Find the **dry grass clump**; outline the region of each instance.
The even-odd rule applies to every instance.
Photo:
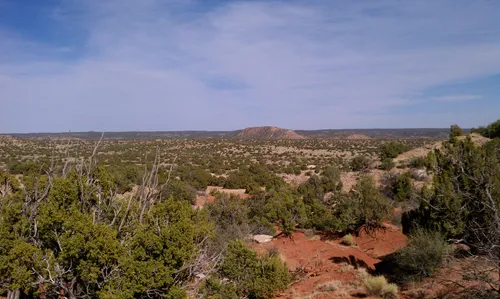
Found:
[[[346,263],[341,263],[340,266],[341,266],[337,271],[337,272],[342,273],[351,272],[355,270],[353,269],[355,269],[353,265]]]
[[[364,285],[366,292],[367,290],[368,295],[375,296],[386,299],[394,299],[399,298],[398,294],[399,290],[397,285],[392,283],[388,283],[384,276],[376,276],[374,277],[369,277],[364,280]]]
[[[370,275],[367,270],[366,268],[361,267],[356,269],[356,273],[355,274],[357,278],[364,281],[366,279],[370,277]]]
[[[333,280],[322,284],[320,284],[315,288],[323,292],[332,292],[336,291],[340,289],[342,285],[342,282],[337,280]]]
[[[355,245],[355,241],[353,236],[350,234],[348,234],[343,237],[343,242],[342,242],[344,245],[351,246]]]

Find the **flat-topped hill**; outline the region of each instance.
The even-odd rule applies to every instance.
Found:
[[[246,128],[236,135],[236,138],[249,139],[264,139],[268,140],[287,139],[305,139],[305,137],[297,133],[292,130],[286,129],[270,126],[264,126],[262,127],[254,127]]]

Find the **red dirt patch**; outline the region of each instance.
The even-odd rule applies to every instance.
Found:
[[[355,237],[355,241],[359,248],[371,256],[379,258],[389,254],[393,253],[399,249],[407,245],[407,236],[403,234],[399,228],[391,224],[386,223],[383,230],[378,230],[372,234],[368,234],[365,230],[360,232],[359,236]]]
[[[196,196],[196,202],[194,206],[192,206],[196,209],[199,209],[203,208],[205,204],[210,203],[214,203],[215,201],[215,196],[208,195],[208,196],[203,195],[200,195]]]
[[[269,243],[252,245],[258,252],[277,250],[291,271],[295,271],[303,275],[284,293],[278,298],[313,298],[317,299],[330,298],[334,295],[344,298],[354,298],[350,294],[363,293],[361,285],[362,280],[359,276],[361,272],[355,269],[363,268],[374,270],[375,264],[381,261],[374,257],[389,254],[407,244],[406,238],[398,228],[388,224],[385,228],[371,235],[364,232],[354,239],[357,245],[353,247],[342,245],[342,238],[337,238],[328,240],[327,236],[317,236],[308,237],[302,232],[295,232],[290,238],[282,237],[275,239]],[[321,289],[323,285],[336,284],[342,286],[334,291],[325,291]]]

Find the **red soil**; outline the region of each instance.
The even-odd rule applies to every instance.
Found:
[[[356,244],[365,252],[371,256],[377,258],[393,253],[398,250],[398,249],[407,245],[407,237],[403,234],[399,228],[391,224],[384,224],[385,228],[383,230],[379,230],[372,234],[368,234],[367,232],[363,231],[360,232],[359,236],[355,237]]]
[[[195,209],[199,209],[203,208],[205,204],[210,203],[214,203],[215,201],[215,196],[207,195],[208,196],[202,195],[200,196],[196,196],[196,202],[194,206]]]
[[[363,294],[364,290],[360,284],[362,280],[359,276],[361,272],[355,269],[362,268],[374,270],[375,264],[381,261],[377,257],[388,254],[407,244],[407,239],[397,227],[388,224],[385,228],[371,235],[363,231],[359,236],[354,238],[357,245],[353,247],[342,245],[342,238],[330,239],[326,236],[314,236],[309,238],[303,232],[295,232],[290,238],[282,237],[276,239],[269,243],[252,245],[259,251],[277,250],[282,258],[287,264],[290,270],[299,273],[300,278],[292,284],[290,288],[278,298],[313,298],[317,299],[330,298],[334,295],[344,298],[357,298],[350,295]],[[341,285],[336,291],[321,291],[321,284],[334,283]]]

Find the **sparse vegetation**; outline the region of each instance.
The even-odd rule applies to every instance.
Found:
[[[434,272],[444,261],[447,255],[451,253],[449,246],[440,232],[431,232],[421,229],[417,229],[411,233],[408,241],[408,245],[397,252],[395,257],[396,261],[396,277],[401,280],[417,280],[431,276]]]
[[[500,159],[499,151],[500,142],[496,139],[479,146],[473,143],[472,138],[469,136],[462,140],[458,139],[443,143],[443,148],[429,154],[429,166],[434,176],[432,187],[423,189],[421,193],[422,200],[419,208],[405,213],[402,220],[403,228],[405,232],[421,228],[439,232],[448,240],[454,240],[465,243],[470,246],[476,258],[486,260],[491,270],[500,273]],[[421,276],[429,275],[430,270],[434,269],[438,261],[443,243],[435,240],[434,245],[427,244],[422,240],[422,245],[430,249],[426,257],[419,257],[419,260],[428,261],[429,267],[421,270],[415,263],[407,262],[407,267]],[[493,293],[500,294],[500,285],[496,279],[495,283],[489,274],[481,277],[476,275],[475,280],[487,284]],[[473,271],[478,271],[477,267],[472,267]]]
[[[498,265],[498,201],[500,189],[498,139],[477,147],[470,138],[460,137],[447,142],[427,157],[415,158],[397,167],[411,169],[386,172],[371,168],[380,160],[382,169],[393,169],[395,157],[405,151],[435,141],[412,139],[387,141],[374,139],[344,140],[301,139],[297,140],[178,139],[166,140],[103,140],[94,154],[95,142],[83,140],[53,141],[28,139],[0,143],[0,242],[0,295],[15,292],[29,296],[45,292],[65,292],[68,298],[87,297],[154,297],[183,298],[187,295],[215,298],[268,298],[287,287],[291,277],[276,248],[257,254],[250,241],[257,234],[276,236],[273,240],[288,236],[296,237],[295,230],[310,232],[311,241],[343,234],[342,243],[352,247],[342,249],[361,252],[362,236],[375,234],[400,223],[406,233],[410,232],[408,245],[392,255],[394,270],[400,278],[415,280],[430,276],[442,266],[449,249],[447,240],[466,243],[472,248],[468,251],[489,265]],[[368,294],[385,298],[397,298],[398,289],[383,277],[371,277],[366,272],[354,288],[366,287]],[[343,284],[339,280],[315,286],[314,292],[338,293]],[[471,269],[466,276],[496,286],[495,282],[475,269]],[[214,186],[233,189],[231,195]],[[344,183],[349,176],[354,177],[346,189]],[[355,260],[344,271],[354,271]],[[394,213],[394,207],[407,213]],[[322,253],[322,248],[317,250],[318,260]],[[323,261],[314,261],[316,269]]]
[[[333,281],[331,281],[326,283],[320,284],[317,287],[317,289],[323,292],[333,292],[339,290],[342,286],[342,282],[337,280]]]
[[[390,196],[396,201],[402,202],[403,201],[408,201],[412,200],[415,192],[413,184],[411,180],[411,174],[408,172],[398,175],[396,175],[390,179]]]
[[[386,299],[394,299],[399,298],[398,296],[399,290],[397,284],[388,283],[384,276],[376,276],[374,277],[369,277],[364,280],[364,286],[368,294],[372,296],[375,296]]]
[[[410,160],[409,165],[412,168],[421,169],[425,167],[426,167],[428,161],[427,161],[426,157],[417,157]]]
[[[450,140],[452,140],[456,138],[457,137],[464,135],[464,134],[463,130],[457,125],[455,124],[450,127]]]
[[[384,161],[384,159],[391,159],[395,158],[400,154],[409,150],[408,146],[402,143],[391,141],[386,143],[381,147],[380,151],[380,155],[381,161]]]
[[[500,119],[484,127],[474,128],[472,130],[473,133],[477,133],[485,137],[493,139],[494,138],[500,138]]]
[[[351,246],[355,245],[355,241],[353,236],[350,234],[348,234],[343,237],[343,244],[348,245],[346,246]]]
[[[392,209],[390,201],[380,193],[379,189],[376,187],[372,177],[368,176],[363,176],[350,194],[342,196],[338,198],[333,213],[334,217],[333,221],[336,228],[345,231],[357,232],[362,228],[369,232],[373,231],[381,227],[384,220],[390,219],[392,213]]]
[[[286,267],[276,255],[258,257],[256,252],[251,249],[241,241],[235,240],[230,243],[228,247],[226,257],[221,265],[217,277],[212,277],[206,282],[204,287],[201,292],[206,296],[213,298],[267,298],[278,290],[284,290],[292,278]]]
[[[395,164],[391,158],[383,158],[381,161],[381,166],[380,164],[381,169],[386,170],[392,170],[390,169],[394,168]]]
[[[364,171],[368,169],[370,167],[371,161],[368,157],[364,156],[355,156],[351,162],[350,166],[353,171]]]

